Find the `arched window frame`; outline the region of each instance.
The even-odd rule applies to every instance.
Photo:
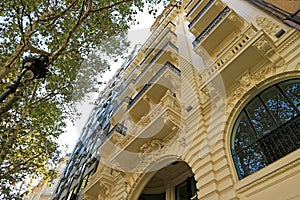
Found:
[[[298,94],[296,99],[291,97],[293,95],[286,93],[287,89],[282,86],[294,86],[294,90],[300,91],[300,79],[292,79],[275,84],[262,91],[249,101],[240,113],[234,124],[231,136],[231,151],[233,160],[239,179],[242,179],[261,169],[283,157],[299,148],[300,148],[300,99]],[[282,103],[280,98],[286,102],[286,104],[282,104],[282,108],[291,107],[294,112],[292,117],[284,122],[280,122],[280,117],[274,115],[273,111],[269,108],[267,104],[271,99],[265,100],[261,97],[272,90],[274,90],[273,95],[278,97],[277,102]],[[266,133],[259,135],[257,131],[260,121],[251,119],[250,115],[248,111],[251,105],[255,104],[255,100],[261,103],[262,111],[266,112],[269,117],[266,121],[268,121],[274,125]],[[240,143],[243,148],[237,148],[239,147],[237,139],[239,139],[239,134],[244,134],[244,141]],[[292,114],[283,112],[283,118]],[[242,128],[246,129],[247,131],[243,132]],[[289,143],[292,145],[285,145]],[[277,140],[279,141],[277,145]]]

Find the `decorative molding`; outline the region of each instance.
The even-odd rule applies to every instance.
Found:
[[[259,16],[255,18],[257,25],[263,29],[264,31],[270,35],[274,36],[279,30],[280,28],[281,27],[265,17]]]
[[[275,67],[282,67],[285,63],[284,59],[276,52],[275,47],[271,41],[269,41],[264,37],[262,37],[253,45],[257,50],[265,56],[273,63]]]
[[[253,73],[252,80],[256,81],[255,82],[255,84],[256,84],[263,80],[264,78],[265,80],[265,78],[270,71],[271,71],[269,66],[264,66],[266,67],[263,67],[258,71],[254,74]]]
[[[278,51],[280,52],[286,49],[292,45],[294,43],[300,38],[300,34],[298,34],[299,32],[295,30],[294,34],[292,34],[288,37],[287,41],[288,40],[285,44],[279,47]]]
[[[247,73],[241,77],[239,81],[239,82],[241,86],[241,87],[245,88],[249,87],[252,83],[253,81],[250,74],[248,73]]]
[[[286,165],[277,170],[267,174],[265,176],[261,177],[250,183],[237,189],[238,192],[241,193],[242,193],[251,189],[252,189],[257,186],[260,185],[268,180],[269,180],[279,175],[291,170],[293,168],[299,166],[300,162],[300,159],[298,159],[294,161],[293,162]]]
[[[140,146],[139,151],[141,153],[148,153],[159,150],[165,146],[165,145],[163,141],[159,139],[154,139],[149,141],[148,141]]]
[[[257,41],[254,45],[257,49],[258,50],[263,54],[266,55],[270,55],[270,54],[273,50],[273,48],[271,44],[265,39],[261,39]]]

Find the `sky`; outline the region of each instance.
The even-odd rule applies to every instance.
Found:
[[[71,153],[77,141],[77,140],[81,133],[82,129],[85,125],[87,121],[93,107],[91,104],[93,102],[97,99],[98,95],[99,94],[95,94],[91,96],[90,101],[81,103],[78,106],[79,111],[82,113],[81,117],[77,120],[76,120],[74,125],[71,121],[67,121],[67,125],[66,132],[59,137],[58,141],[60,145],[68,145],[67,153]],[[133,25],[129,31],[128,38],[131,42],[131,46],[128,52],[132,51],[136,43],[141,45],[147,40],[150,35],[150,30],[149,30],[155,19],[152,15],[148,14],[145,10],[143,13],[138,13],[137,18],[140,24]],[[113,64],[112,70],[107,72],[103,76],[103,82],[107,81],[113,76],[115,72],[121,65],[122,61]]]

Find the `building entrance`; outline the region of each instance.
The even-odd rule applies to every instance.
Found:
[[[197,195],[196,182],[193,174],[189,166],[184,162],[180,162],[176,161],[160,170],[155,173],[155,174],[145,187],[140,195],[139,200],[197,200]]]

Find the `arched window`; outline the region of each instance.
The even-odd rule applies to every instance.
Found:
[[[263,91],[251,100],[242,111],[236,120],[232,134],[231,145],[232,155],[239,178],[241,179],[259,170],[292,152],[300,147],[300,79],[292,79],[272,86]]]

